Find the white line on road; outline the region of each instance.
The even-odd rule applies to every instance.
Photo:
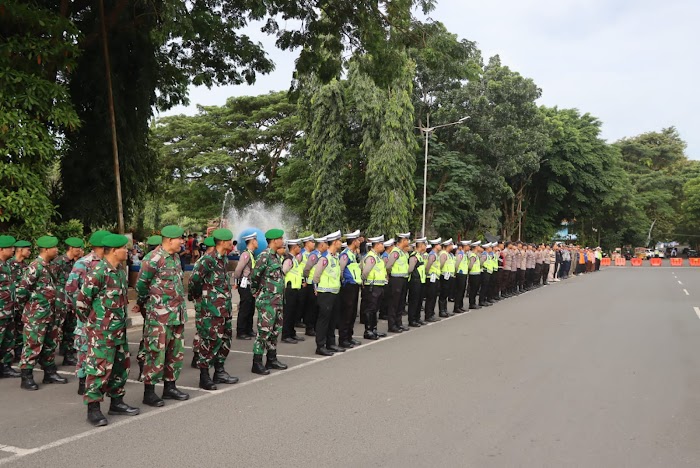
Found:
[[[301,359],[306,360],[316,360],[321,358],[304,356],[288,355],[278,354],[278,357],[291,358]],[[234,350],[232,349],[228,351],[231,353],[245,354],[252,355],[254,352]],[[134,343],[130,342],[129,345],[139,346],[139,343]],[[190,350],[194,348],[186,346],[182,348]],[[252,344],[252,339],[251,342]]]
[[[694,309],[699,319],[700,317],[700,307],[694,307]]]
[[[683,284],[679,279],[678,283],[681,285],[683,285]]]
[[[689,296],[689,291],[688,293],[687,289],[683,289],[683,290],[685,294],[685,295]]]
[[[178,384],[177,386],[178,388],[190,391],[204,391],[203,389],[196,387],[183,386]],[[71,376],[75,376],[74,372],[63,371],[59,370],[56,372],[63,375]],[[142,384],[144,383],[137,380],[130,379],[126,379],[128,383],[138,384]],[[161,386],[162,384],[163,383],[159,383],[155,385]]]
[[[23,449],[21,448],[8,445],[0,445],[0,451],[4,451],[6,452],[13,453],[19,456],[25,455],[30,449]]]

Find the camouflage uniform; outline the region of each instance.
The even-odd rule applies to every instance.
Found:
[[[126,325],[128,301],[127,291],[128,285],[126,273],[122,267],[115,268],[103,259],[87,276],[78,294],[76,309],[82,317],[87,317],[84,327],[87,336],[88,348],[86,364],[86,389],[83,403],[102,402],[105,392],[112,398],[123,398],[125,392],[124,387],[128,376],[129,362],[128,343],[126,333]]]
[[[10,366],[13,359],[12,353],[15,346],[15,324],[14,320],[15,302],[15,285],[11,268],[11,259],[5,261],[0,260],[0,364]]]
[[[54,260],[51,264],[56,287],[56,295],[55,310],[62,324],[59,330],[59,349],[64,353],[71,352],[75,338],[76,317],[74,309],[66,306],[67,300],[65,290],[66,282],[75,262],[65,255],[61,255]]]
[[[88,348],[88,344],[84,327],[84,323],[88,317],[82,317],[76,307],[76,302],[78,294],[83,285],[88,274],[98,265],[101,260],[93,251],[75,262],[66,282],[64,289],[64,304],[67,314],[74,314],[76,317],[76,326],[74,330],[75,341],[74,342],[74,348],[77,354],[77,363],[76,368],[77,376],[82,379],[86,378],[86,370],[85,366]]]
[[[137,303],[141,308],[145,308],[145,328],[144,337],[146,350],[143,380],[146,385],[156,384],[161,380],[176,382],[182,367],[183,353],[183,336],[184,324],[187,320],[182,268],[178,254],[170,254],[161,247],[155,250],[149,261],[142,261],[140,273],[135,288],[138,295]]]
[[[266,249],[259,257],[251,275],[252,289],[256,298],[255,305],[258,317],[258,334],[255,341],[253,351],[255,355],[263,355],[265,350],[276,352],[277,337],[282,332],[284,295],[284,274],[282,268],[283,258],[270,249]]]
[[[145,319],[142,326],[142,336],[140,341],[138,350],[137,355],[137,362],[141,364],[145,363],[146,356],[145,341],[146,324]],[[156,249],[154,249],[145,254],[144,258],[142,260],[142,264],[150,260],[152,256]],[[142,311],[142,314],[145,314],[145,311]],[[140,380],[142,380],[142,376],[140,376]]]
[[[232,327],[231,314],[232,308],[231,285],[226,269],[227,258],[216,251],[211,254],[204,255],[195,264],[189,285],[190,292],[195,300],[196,324],[198,339],[195,346],[195,351],[198,355],[198,368],[207,369],[212,365],[223,365],[229,353],[232,336]]]
[[[17,306],[23,308],[24,338],[24,343],[20,367],[24,370],[32,370],[38,361],[42,368],[46,369],[55,367],[55,353],[58,343],[60,323],[54,309],[54,304],[56,297],[56,289],[50,264],[39,256],[28,266],[16,291]]]
[[[19,308],[15,302],[14,309],[15,335],[15,348],[20,350],[23,346],[23,330],[22,311],[20,307]],[[25,261],[19,261],[13,257],[10,261],[10,268],[13,281],[15,288],[19,285],[24,271],[29,264]]]

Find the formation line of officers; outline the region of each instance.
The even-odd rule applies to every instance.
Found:
[[[245,237],[246,246],[233,273],[227,270],[228,256],[233,249],[233,232],[217,228],[205,241],[207,252],[195,262],[186,293],[180,258],[184,229],[171,225],[146,241],[150,249],[143,259],[135,287],[137,298],[133,310],[145,319],[137,359],[144,387],[143,404],[159,408],[168,400],[186,401],[190,396],[176,387],[184,359],[184,326],[187,321],[187,298],[194,302],[196,331],[192,366],[200,370],[199,387],[210,392],[239,381],[224,370],[233,337],[233,289],[238,289],[239,300],[235,339],[253,341],[252,373],[264,375],[289,367],[277,358],[278,339],[293,345],[306,339],[295,331],[298,327],[315,340],[317,355],[330,356],[361,345],[353,330],[359,313],[365,340],[378,340],[390,333],[402,333],[471,309],[479,309],[552,281],[551,266],[559,265],[560,247],[509,242],[489,243],[420,238],[412,240],[409,232],[387,240],[384,236],[364,238],[359,230],[343,234],[339,231],[317,238],[285,239],[282,229],[270,229],[264,234],[268,247],[256,256],[259,241],[255,233]],[[66,384],[69,380],[58,374],[56,362],[57,349],[64,354],[63,365],[74,366],[89,423],[101,427],[109,422],[100,409],[105,396],[110,398],[108,415],[138,415],[140,410],[124,402],[130,359],[126,333],[128,313],[127,236],[97,230],[89,238],[87,247],[81,238],[64,239],[60,257],[58,238],[44,235],[34,241],[39,255],[29,263],[32,243],[0,235],[0,378],[21,378],[21,389],[38,390],[33,371],[36,366],[43,368],[43,384]],[[386,333],[378,328],[380,318],[389,321]],[[162,381],[164,389],[159,396],[154,387]],[[12,362],[19,362],[20,372],[13,369]]]

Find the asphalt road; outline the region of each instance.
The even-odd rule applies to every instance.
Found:
[[[292,368],[261,378],[250,374],[250,342],[236,342],[227,367],[242,383],[215,392],[191,391],[192,399],[183,403],[168,402],[163,409],[145,409],[140,417],[111,417],[108,427],[93,430],[85,421],[85,409],[75,391],[75,378],[66,386],[44,386],[37,392],[20,391],[18,380],[0,380],[0,463],[12,466],[96,467],[127,466],[398,466],[541,467],[700,467],[700,308],[700,268],[613,268],[539,289],[496,305],[361,347],[331,358],[315,359],[312,342],[281,346],[278,351]],[[142,386],[138,383],[128,383],[126,402],[140,405]],[[187,366],[178,384],[197,387],[197,372]]]

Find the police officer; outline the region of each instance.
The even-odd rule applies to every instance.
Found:
[[[468,283],[469,305],[469,309],[479,309],[482,307],[475,302],[480,289],[481,283],[481,273],[482,271],[480,255],[479,255],[481,248],[481,241],[476,241],[471,244],[472,249],[469,256],[469,276]]]
[[[313,285],[314,268],[320,257],[327,251],[328,245],[324,237],[315,238],[315,246],[314,250],[310,252],[306,261],[303,271],[303,275],[306,279],[308,285],[311,292],[307,299],[305,306],[305,312],[304,319],[307,336],[316,336],[315,327],[318,314],[318,309],[316,291]]]
[[[479,305],[482,307],[487,307],[492,305],[487,298],[489,289],[492,270],[490,252],[491,246],[490,242],[482,245],[479,251],[481,267],[481,283],[479,293]]]
[[[427,240],[425,237],[416,239],[413,252],[409,255],[409,271],[408,314],[409,327],[419,327],[426,324],[420,317],[420,310],[423,302],[426,279],[425,259],[424,255],[427,247]]]
[[[285,274],[285,297],[283,309],[283,319],[282,342],[289,344],[296,344],[300,341],[304,341],[303,337],[297,335],[294,326],[299,315],[299,306],[301,302],[305,284],[302,277],[303,273],[300,261],[301,259],[301,239],[289,239],[286,241],[288,252],[283,262],[283,271]]]
[[[339,347],[348,349],[361,344],[361,342],[353,338],[354,330],[354,324],[357,317],[357,313],[359,298],[359,294],[362,282],[360,263],[359,264],[360,246],[364,240],[359,230],[345,234],[347,246],[341,253],[339,258],[342,275],[341,282],[340,301],[339,340]]]
[[[385,287],[388,283],[385,265],[381,257],[384,250],[384,235],[377,237],[367,239],[371,244],[371,248],[362,260],[362,269],[361,273],[363,283],[361,303],[361,312],[365,316],[364,321],[365,328],[364,339],[376,340],[387,335],[378,331],[377,327],[378,321],[378,313]]]
[[[455,259],[451,252],[454,247],[452,239],[450,238],[442,243],[442,250],[439,255],[441,273],[440,282],[439,307],[439,315],[442,319],[453,315],[452,313],[448,313],[447,304],[454,282],[455,270]]]
[[[467,289],[469,266],[469,253],[471,249],[471,240],[460,241],[460,249],[455,257],[456,257],[456,287],[454,311],[456,313],[462,313],[467,311],[464,308],[464,299]]]
[[[441,273],[441,268],[439,256],[442,247],[441,243],[443,239],[437,238],[429,241],[432,247],[431,251],[426,262],[426,269],[427,273],[425,293],[425,308],[424,313],[426,322],[436,322],[441,320],[435,316],[435,305],[438,298]]]
[[[388,256],[386,263],[386,268],[389,275],[389,279],[390,301],[388,305],[388,331],[394,333],[400,333],[410,329],[402,324],[402,316],[403,308],[402,304],[403,292],[407,285],[409,270],[407,251],[410,243],[410,233],[402,233],[398,235],[398,243]]]
[[[342,243],[340,230],[325,236],[328,247],[322,254],[314,268],[313,282],[317,297],[318,313],[316,324],[316,354],[323,356],[329,356],[336,352],[345,352],[344,348],[335,345],[335,329],[339,312],[338,296],[340,292],[341,282],[341,272],[339,260],[337,255]]]
[[[256,265],[256,261],[254,253],[258,246],[257,233],[254,232],[243,237],[243,239],[246,243],[246,250],[241,254],[236,268],[234,272],[234,289],[238,289],[240,299],[238,310],[236,339],[243,340],[250,340],[256,336],[253,331],[253,318],[255,307],[255,299],[251,291],[250,284],[250,276]]]

